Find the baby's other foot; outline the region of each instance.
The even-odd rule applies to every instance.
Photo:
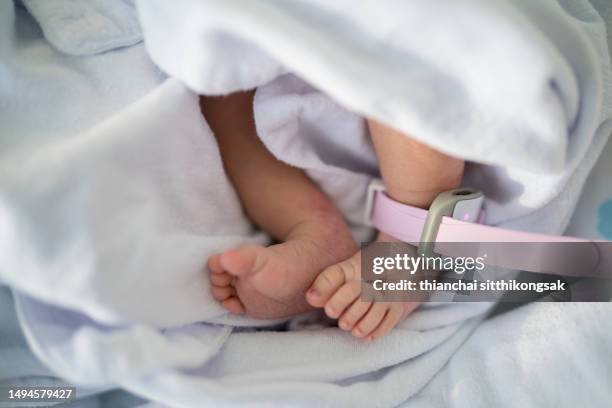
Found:
[[[313,308],[305,299],[305,292],[320,271],[346,258],[356,250],[356,246],[346,225],[343,220],[328,220],[310,221],[297,225],[291,232],[285,242],[267,247],[252,245],[247,245],[211,256],[208,262],[213,295],[228,311],[238,314],[244,313],[254,318],[267,319],[284,318],[308,311]]]
[[[338,319],[338,325],[342,330],[350,331],[353,336],[370,341],[384,336],[418,306],[419,302],[387,302],[381,301],[365,302],[360,300],[361,288],[361,254],[358,252],[351,257],[327,268],[318,275],[311,287],[307,292],[306,299],[313,307],[323,307],[327,316],[334,319]],[[380,232],[377,242],[395,242],[397,241]]]

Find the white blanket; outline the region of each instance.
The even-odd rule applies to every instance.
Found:
[[[254,103],[260,137],[280,159],[307,169],[336,202],[361,238],[369,232],[359,225],[367,182],[376,169],[361,119],[346,108],[387,122],[440,149],[487,165],[471,165],[466,176],[470,183],[485,190],[490,223],[536,231],[559,232],[565,228],[584,181],[610,131],[610,75],[604,23],[586,1],[577,9],[564,9],[555,3],[457,2],[379,2],[376,7],[346,7],[343,3],[229,2],[149,1],[140,3],[140,14],[150,55],[164,71],[180,79],[166,79],[149,60],[141,44],[86,57],[72,57],[52,48],[25,9],[15,10],[10,2],[0,3],[0,96],[0,278],[18,294],[16,304],[23,330],[38,357],[64,377],[84,384],[117,384],[150,398],[173,405],[202,406],[203,402],[268,406],[272,404],[390,406],[406,403],[440,371],[482,318],[488,304],[433,304],[422,308],[382,341],[367,346],[335,328],[321,328],[298,319],[290,332],[231,330],[260,323],[229,316],[211,299],[203,267],[209,253],[245,242],[265,242],[266,237],[251,228],[223,171],[214,139],[200,113],[194,91],[222,93],[262,84]],[[336,102],[287,72],[295,73],[333,97]],[[459,375],[469,374],[469,366],[459,364]],[[482,403],[471,393],[473,405]]]

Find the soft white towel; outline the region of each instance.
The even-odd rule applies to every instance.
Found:
[[[74,55],[89,55],[99,53],[134,44],[142,41],[142,35],[135,9],[131,0],[89,0],[85,1],[75,0],[22,0],[25,6],[37,21],[49,42],[60,51]]]
[[[597,133],[599,125],[610,116],[610,67],[605,25],[600,16],[586,1],[573,6],[553,2],[467,0],[362,2],[358,6],[351,1],[297,3],[234,1],[168,2],[152,0],[138,3],[147,47],[154,61],[170,74],[182,79],[194,90],[205,93],[222,93],[259,86],[290,70],[326,92],[344,106],[360,114],[379,119],[439,149],[484,164],[469,170],[465,181],[486,191],[488,222],[543,232],[563,232],[578,194],[566,192],[568,184],[579,188],[608,137],[609,127]],[[334,137],[347,140],[340,132]]]
[[[609,407],[612,400],[612,373],[610,366],[612,359],[612,344],[610,340],[612,303],[536,303],[528,305],[485,322],[465,344],[461,346],[445,368],[422,391],[411,403],[415,407],[439,407],[476,408],[498,407],[502,408],[523,407],[568,407],[585,406],[602,408]]]

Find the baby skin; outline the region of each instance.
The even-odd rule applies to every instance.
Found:
[[[247,245],[210,256],[208,263],[213,296],[230,312],[262,319],[284,318],[322,307],[330,318],[337,319],[339,327],[357,337],[369,341],[382,337],[418,306],[416,302],[364,302],[359,299],[361,276],[360,253],[342,216],[329,199],[308,177],[303,171],[278,160],[270,153],[257,136],[253,115],[253,91],[236,93],[222,97],[201,97],[201,109],[217,140],[226,172],[234,186],[246,212],[253,223],[271,235],[279,243],[269,246]],[[369,120],[368,125],[387,193],[394,199],[405,204],[427,208],[438,193],[459,186],[463,174],[464,162],[434,150],[382,124]],[[379,232],[377,242],[394,241],[392,237]]]

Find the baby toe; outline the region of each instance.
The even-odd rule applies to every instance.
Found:
[[[212,286],[212,293],[214,298],[218,301],[223,301],[227,299],[235,293],[233,287],[229,286]]]
[[[223,272],[219,273],[211,273],[210,276],[211,283],[215,286],[229,286],[231,283],[234,277],[231,275],[227,273]]]
[[[209,258],[207,262],[207,266],[210,272],[215,273],[220,273],[224,272],[223,268],[221,264],[220,259],[221,258],[220,254],[214,254]]]
[[[346,282],[353,276],[356,274],[355,267],[355,255],[347,260],[331,266],[322,271],[316,278],[306,295],[306,299],[311,306],[318,307],[323,307],[334,293]]]
[[[240,300],[236,297],[230,297],[222,302],[222,306],[231,313],[236,314],[244,314],[245,310],[244,306],[243,305]]]
[[[364,302],[358,299],[343,313],[340,319],[339,324],[340,328],[347,331],[352,330],[355,325],[367,312],[371,306],[373,302]]]
[[[243,276],[248,275],[260,268],[262,263],[265,263],[268,257],[264,256],[266,252],[264,247],[253,245],[246,245],[237,249],[229,250],[220,255],[220,263],[225,270],[230,274],[236,276]]]
[[[388,304],[384,302],[375,302],[371,307],[366,314],[357,324],[351,333],[356,337],[361,338],[367,337],[373,330],[377,328],[383,319],[386,313],[389,308]]]
[[[366,338],[372,341],[384,336],[390,332],[402,319],[404,316],[404,305],[401,303],[393,303],[390,307],[379,326]]]
[[[360,291],[360,282],[352,281],[343,285],[336,291],[325,305],[325,312],[329,318],[337,319],[345,310],[348,307],[359,297]]]

